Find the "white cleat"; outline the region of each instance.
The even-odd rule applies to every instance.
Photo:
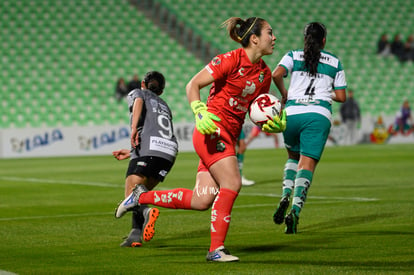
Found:
[[[142,193],[147,192],[148,192],[147,188],[143,185],[140,184],[135,186],[131,194],[122,201],[118,206],[115,212],[115,218],[120,218],[127,212],[133,209],[134,207],[139,205],[139,198]]]
[[[255,181],[250,180],[246,179],[243,175],[242,177],[242,186],[250,186],[255,184]]]
[[[220,246],[220,247],[211,252],[208,252],[206,258],[207,261],[218,262],[234,262],[239,261],[239,258],[230,254],[230,253],[224,246]]]

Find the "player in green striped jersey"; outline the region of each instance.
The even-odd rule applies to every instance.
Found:
[[[290,51],[283,57],[273,72],[272,77],[275,84],[280,91],[287,115],[287,129],[283,132],[285,144],[288,154],[288,159],[285,165],[282,192],[282,197],[273,217],[275,224],[286,223],[285,234],[296,234],[300,211],[304,205],[316,166],[320,159],[330,131],[332,111],[331,105],[333,101],[342,102],[346,101],[346,83],[345,74],[340,61],[336,56],[324,50],[327,32],[325,26],[318,22],[311,22],[304,29],[304,48]],[[284,79],[289,73],[291,77],[288,91],[284,83]],[[293,199],[290,212],[286,215],[292,193]]]

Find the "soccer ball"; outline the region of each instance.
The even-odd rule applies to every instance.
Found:
[[[277,97],[271,94],[262,94],[255,98],[251,104],[249,108],[249,116],[252,122],[257,125],[261,126],[269,120],[272,120],[275,115],[279,116],[281,111],[281,103]]]

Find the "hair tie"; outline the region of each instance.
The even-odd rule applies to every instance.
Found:
[[[253,22],[246,32],[244,34],[242,37],[238,36],[238,37],[241,42],[247,35],[251,30],[255,24],[257,20],[257,18],[256,16]]]

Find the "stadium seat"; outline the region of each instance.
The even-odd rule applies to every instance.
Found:
[[[69,1],[64,4],[60,1],[22,1],[4,0],[0,2],[2,31],[5,39],[0,42],[2,64],[8,64],[2,72],[2,83],[0,87],[3,101],[30,104],[30,100],[35,100],[30,109],[32,116],[25,113],[17,113],[15,104],[1,115],[1,123],[6,127],[20,127],[61,124],[67,126],[128,122],[127,110],[113,98],[116,79],[121,76],[128,80],[135,72],[142,76],[148,70],[158,70],[164,73],[167,79],[166,99],[170,104],[176,121],[193,121],[183,93],[188,80],[204,66],[204,62],[198,59],[147,18],[126,0],[119,1],[107,0],[103,6],[102,1]],[[376,41],[383,31],[391,36],[398,31],[405,39],[412,31],[410,23],[414,9],[409,0],[389,1],[341,1],[259,2],[232,0],[221,2],[202,2],[178,0],[154,0],[188,27],[222,52],[235,48],[235,44],[219,25],[230,16],[247,17],[257,15],[270,21],[277,37],[275,54],[264,58],[272,70],[285,52],[293,48],[303,47],[301,33],[304,25],[311,20],[321,20],[328,26],[328,40],[327,49],[337,54],[344,64],[349,85],[357,95],[370,98],[379,97],[378,102],[383,102],[384,106],[379,107],[374,100],[361,100],[363,112],[393,114],[405,96],[414,103],[413,61],[402,64],[393,57],[383,58],[376,55]],[[105,112],[96,113],[102,105],[106,106]],[[56,109],[63,110],[64,116],[58,115]],[[31,97],[24,97],[25,92]]]

